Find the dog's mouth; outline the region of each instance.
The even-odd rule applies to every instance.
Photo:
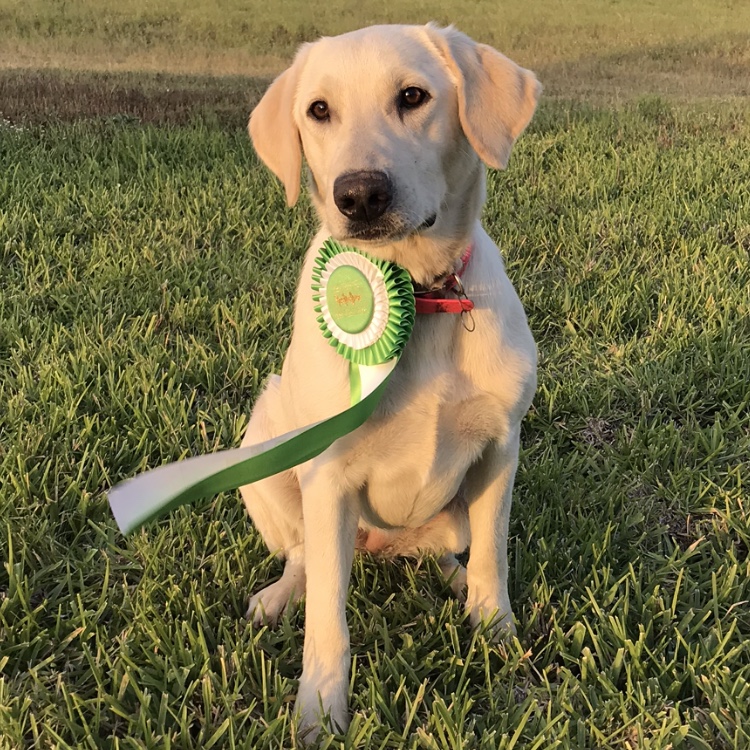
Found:
[[[348,233],[341,239],[348,240],[373,241],[387,241],[400,234],[400,231],[388,226],[379,224],[367,225],[360,227],[351,227]]]
[[[437,222],[437,214],[432,214],[418,225],[409,227],[404,225],[403,221],[391,216],[386,220],[360,226],[350,225],[349,230],[341,240],[354,240],[381,243],[399,241],[429,229]]]
[[[437,219],[437,214],[432,214],[415,229],[415,232],[419,232],[424,231],[432,227],[435,223]]]

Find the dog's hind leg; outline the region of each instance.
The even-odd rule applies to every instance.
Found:
[[[297,603],[305,591],[304,532],[301,495],[296,477],[290,470],[240,488],[248,512],[255,526],[261,534],[270,552],[286,559],[284,571],[279,580],[256,593],[250,600],[246,616],[258,624],[264,621],[274,624],[286,608]],[[280,378],[273,375],[255,405],[242,445],[252,445],[272,438],[283,432],[275,427],[274,413],[278,403]]]
[[[467,575],[467,570],[457,559],[454,554],[449,553],[441,556],[438,560],[438,565],[446,581],[449,585],[455,597],[462,603],[466,603]]]
[[[299,545],[286,553],[285,568],[280,579],[274,583],[262,589],[251,597],[246,614],[247,619],[252,618],[254,624],[259,625],[265,622],[274,626],[281,615],[287,607],[294,607],[305,592],[306,580],[304,562],[304,545]]]

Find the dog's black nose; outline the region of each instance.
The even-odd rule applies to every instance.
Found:
[[[371,222],[382,216],[392,202],[393,196],[391,183],[387,175],[380,171],[355,171],[340,175],[335,181],[333,189],[334,201],[341,213],[351,220]]]

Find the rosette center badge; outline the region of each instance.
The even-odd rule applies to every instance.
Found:
[[[352,266],[343,266],[335,269],[331,274],[326,287],[326,305],[333,322],[345,333],[354,334],[360,333],[368,327],[373,318],[374,304],[374,295],[371,287],[365,275],[360,271]]]

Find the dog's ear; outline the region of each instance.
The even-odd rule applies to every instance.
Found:
[[[513,144],[529,123],[534,113],[542,89],[541,85],[532,72],[520,67],[490,46],[477,43],[452,27],[442,29],[433,24],[427,24],[427,33],[445,61],[456,81],[458,96],[459,116],[462,128],[472,147],[488,166],[500,169],[506,168]]]
[[[302,148],[299,131],[293,117],[293,106],[301,70],[308,51],[308,44],[300,49],[292,65],[273,81],[251,114],[249,121],[248,128],[254,147],[259,157],[284,185],[288,205],[293,206],[299,197],[302,160]]]

